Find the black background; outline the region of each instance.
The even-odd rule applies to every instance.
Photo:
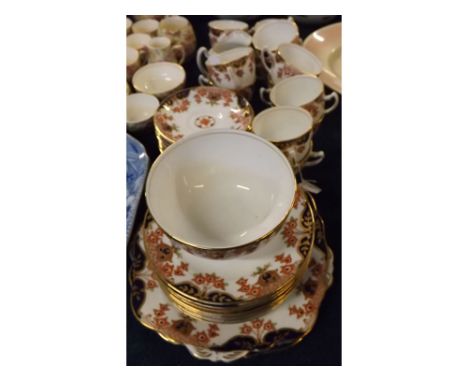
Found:
[[[320,213],[325,221],[328,242],[335,255],[334,283],[328,291],[321,306],[319,315],[313,331],[298,345],[289,349],[262,355],[257,355],[234,362],[227,365],[341,365],[341,107],[342,99],[340,95],[340,104],[334,111],[326,116],[314,138],[314,150],[325,150],[326,156],[322,163],[315,167],[308,168],[303,170],[304,179],[314,179],[323,191],[315,196]],[[193,358],[184,346],[171,345],[160,338],[158,334],[142,326],[135,318],[130,310],[129,301],[130,290],[127,277],[124,278],[127,283],[127,366],[172,365],[225,365],[221,363],[214,363]],[[186,16],[193,25],[197,39],[197,48],[203,46],[209,47],[207,22],[217,17],[211,16]],[[153,129],[131,134],[143,143],[152,163],[159,153]],[[341,15],[327,18],[326,23],[307,24],[298,22],[301,37],[305,39],[311,32],[330,23],[341,21]],[[187,75],[187,86],[197,86],[199,72],[193,55],[184,65]],[[135,244],[135,234],[142,221],[146,204],[143,196],[140,204],[128,250],[130,252]],[[258,88],[265,85],[258,82],[251,103],[256,114],[267,107],[258,98]],[[283,16],[258,16],[253,21],[249,20],[250,25],[261,19],[269,17],[284,17]],[[129,260],[127,255],[127,265]]]

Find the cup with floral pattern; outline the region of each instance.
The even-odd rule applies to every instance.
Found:
[[[312,138],[314,125],[312,115],[302,108],[287,106],[278,106],[266,109],[257,115],[254,119],[252,125],[252,132],[271,142],[279,148],[288,159],[295,173],[297,173],[312,156],[314,164],[318,164],[323,160],[324,152],[313,152],[313,143]]]
[[[185,58],[185,50],[181,44],[171,46],[171,40],[167,37],[153,37],[149,42],[148,47],[147,62],[151,63],[163,61],[172,62],[176,62],[180,64],[184,62]]]
[[[262,50],[260,57],[262,63],[268,74],[269,82],[274,85],[283,79],[289,77],[296,75],[303,74],[318,75],[321,71],[322,65],[319,59],[313,54],[306,49],[299,45],[290,43],[280,44],[276,52],[271,51],[266,49]]]
[[[254,84],[256,76],[255,69],[255,58],[253,49],[250,47],[240,47],[228,50],[218,53],[213,50],[208,50],[202,46],[197,53],[197,63],[198,67],[204,76],[214,84],[219,87],[235,90],[243,89],[249,87]]]
[[[271,88],[260,88],[260,97],[265,104],[277,106],[293,106],[302,107],[310,113],[314,120],[314,132],[317,130],[325,115],[334,110],[339,105],[339,95],[334,91],[329,94],[325,94],[323,82],[317,77],[309,75],[298,75],[293,77],[285,78]],[[328,101],[333,101],[332,105],[326,108],[324,104]]]
[[[132,27],[132,31],[135,33],[142,33],[147,34],[153,37],[157,35],[158,27],[159,27],[159,23],[157,20],[153,19],[144,19],[135,22]]]
[[[211,46],[215,44],[223,37],[228,35],[234,31],[242,31],[247,32],[249,27],[247,23],[237,20],[228,20],[225,19],[221,20],[213,20],[208,23],[209,33],[209,38]]]
[[[159,24],[158,35],[161,36],[165,36],[171,39],[171,43],[175,45],[181,44],[184,48],[186,57],[190,56],[195,51],[196,47],[196,37],[193,28],[188,19],[182,16],[167,16],[161,20]]]
[[[163,62],[152,63],[142,66],[133,76],[132,83],[135,90],[139,92],[153,95],[159,99],[163,99],[171,93],[184,87],[186,79],[186,76],[184,68],[178,64],[169,62],[161,61]]]

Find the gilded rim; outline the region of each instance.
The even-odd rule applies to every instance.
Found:
[[[318,76],[310,74],[301,74],[303,75],[298,75],[290,77],[285,78],[277,83],[270,90],[270,99],[272,103],[276,106],[281,106],[283,105],[278,105],[271,97],[273,92],[276,92],[275,88],[276,88],[282,83],[287,81],[296,80],[299,78],[313,78],[318,80],[320,85],[321,90],[319,94],[319,95],[312,100],[298,106],[296,107],[301,107],[303,108],[308,105],[317,101],[318,98],[324,95],[324,86],[323,82]]]
[[[186,72],[183,66],[177,63],[165,61],[159,61],[161,62],[152,63],[141,66],[132,76],[132,85],[135,90],[142,93],[153,95],[153,96],[162,98],[170,96],[172,92],[177,91],[180,87],[185,85],[186,79]],[[134,79],[136,74],[143,69],[149,65],[156,65],[161,63],[168,64],[175,66],[182,70],[183,76],[182,81],[177,85],[171,89],[162,92],[156,93],[149,93],[139,87],[135,85]],[[162,102],[160,105],[161,106]]]
[[[287,158],[285,158],[283,153],[273,144],[262,138],[248,132],[226,129],[219,129],[204,132],[200,132],[192,134],[182,140],[175,142],[156,158],[148,172],[145,188],[145,199],[151,215],[156,223],[169,238],[181,244],[195,249],[201,252],[211,253],[216,252],[236,250],[256,244],[266,239],[276,232],[277,229],[284,223],[291,211],[294,205],[294,201],[297,190],[297,183],[294,172],[291,167]],[[159,223],[151,211],[150,207],[148,190],[152,172],[159,164],[168,150],[173,150],[176,146],[202,135],[206,135],[208,134],[248,134],[258,139],[262,143],[266,145],[276,152],[285,162],[290,171],[291,178],[294,184],[294,189],[290,204],[285,214],[279,222],[270,230],[261,236],[251,241],[237,246],[217,248],[210,248],[187,242],[167,232],[165,228]]]
[[[236,91],[230,89],[222,88],[215,86],[195,86],[181,89],[171,93],[167,97],[163,99],[155,113],[153,119],[154,126],[156,130],[156,133],[166,140],[166,141],[171,143],[175,143],[181,139],[174,140],[164,135],[156,120],[156,116],[159,110],[163,109],[167,101],[175,97],[180,93],[185,91],[189,91],[200,88],[214,88],[223,90],[227,90],[233,93],[237,97],[238,101],[237,103],[240,104],[239,100],[242,99],[245,104],[245,108],[243,110],[244,114],[247,111],[250,116],[250,120],[248,126],[250,128],[254,115],[254,111],[252,107],[246,98],[242,96],[237,94]]]

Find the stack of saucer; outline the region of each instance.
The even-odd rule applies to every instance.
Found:
[[[252,107],[244,97],[238,95],[233,91],[215,87],[200,86],[186,89],[173,93],[162,102],[154,117],[154,124],[159,147],[161,153],[173,143],[193,133],[212,128],[223,128],[246,131],[250,130],[254,113]]]

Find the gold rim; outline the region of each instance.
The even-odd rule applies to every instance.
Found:
[[[149,169],[145,187],[145,198],[152,217],[156,223],[170,239],[195,250],[209,254],[210,253],[226,251],[224,252],[239,250],[258,243],[266,239],[276,232],[282,225],[289,215],[293,207],[296,193],[297,191],[297,183],[294,172],[291,167],[289,162],[282,152],[273,144],[254,134],[251,134],[261,140],[260,142],[277,151],[285,161],[285,163],[290,170],[294,184],[293,196],[291,200],[290,205],[284,216],[282,218],[272,229],[254,240],[237,246],[217,248],[210,248],[187,242],[167,232],[161,225],[150,211],[148,199],[149,198],[148,191],[148,183],[150,179],[151,172],[156,168],[164,156],[165,155],[159,155]],[[239,133],[237,130],[221,129],[211,133],[215,134],[224,133],[227,131],[231,131]],[[170,149],[175,146],[172,145],[166,149]]]
[[[161,109],[163,109],[168,100],[174,97],[178,94],[184,91],[190,91],[199,88],[208,88],[208,89],[212,88],[219,89],[224,91],[226,90],[234,93],[238,100],[238,104],[240,103],[239,101],[241,97],[245,103],[244,113],[246,110],[251,117],[248,125],[250,125],[252,122],[254,114],[254,110],[246,98],[242,96],[237,94],[234,90],[222,88],[215,86],[195,86],[191,87],[185,88],[173,92],[163,99],[158,108],[153,118],[153,123],[156,130],[157,134],[161,135],[164,139],[172,144],[179,140],[174,140],[166,136],[162,131],[156,120],[156,116]]]
[[[174,285],[170,284],[156,271],[158,278],[163,284],[167,286],[184,299],[191,302],[193,304],[200,304],[205,307],[222,307],[226,308],[231,306],[236,307],[246,307],[258,303],[262,303],[265,301],[272,300],[279,294],[280,294],[292,284],[296,282],[297,277],[292,277],[276,290],[257,299],[231,302],[227,304],[207,301],[203,300],[179,290]],[[316,230],[316,221],[315,217],[317,212],[315,200],[304,192],[306,197],[307,207],[311,215],[312,224],[310,230],[311,245],[308,254],[304,257],[302,262],[297,269],[297,274],[301,273],[302,275],[306,271],[310,260],[315,242]],[[143,226],[143,241],[146,253],[148,250],[146,243],[146,234]],[[144,221],[145,222],[150,211],[147,210]],[[153,216],[154,221],[157,223]]]
[[[183,66],[177,63],[166,61],[161,61],[159,62],[146,64],[138,68],[138,70],[133,74],[132,79],[132,84],[133,88],[139,92],[147,94],[150,94],[154,96],[163,98],[165,97],[167,98],[172,92],[177,91],[182,85],[183,87],[186,82],[186,72]],[[154,65],[162,63],[170,64],[177,67],[182,70],[183,76],[181,83],[174,87],[174,88],[167,91],[162,92],[155,94],[157,93],[147,93],[144,89],[142,90],[138,87],[135,85],[134,80],[135,75],[141,70],[150,65]]]

